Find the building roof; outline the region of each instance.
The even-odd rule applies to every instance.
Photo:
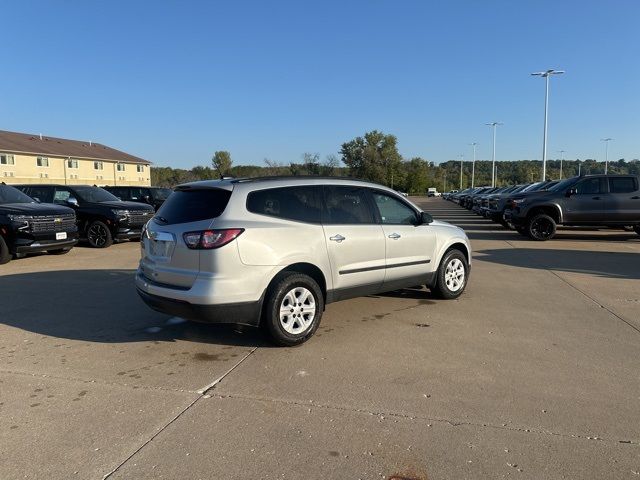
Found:
[[[15,153],[23,153],[47,156],[46,155],[78,158],[83,159],[92,159],[141,164],[150,164],[151,162],[104,145],[95,142],[64,139],[35,134],[29,134],[5,131],[0,130],[0,152]]]

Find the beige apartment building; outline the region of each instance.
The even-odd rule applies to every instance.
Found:
[[[9,184],[45,183],[50,184],[118,185],[150,186],[150,168],[151,162],[101,144],[88,141],[80,141],[49,137],[38,134],[26,134],[0,130],[0,181]]]

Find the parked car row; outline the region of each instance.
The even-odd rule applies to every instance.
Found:
[[[554,237],[558,225],[571,226],[624,228],[640,234],[640,178],[636,175],[584,175],[557,181],[538,182],[530,184],[491,188],[487,187],[470,188],[456,193],[450,192],[443,197],[500,224],[507,228],[514,228],[521,234],[534,240],[543,241]]]
[[[102,188],[94,186],[35,184],[9,186],[0,183],[0,264],[7,263],[13,257],[19,257],[31,253],[47,252],[53,254],[67,254],[79,240],[85,240],[93,248],[107,248],[115,242],[140,239],[143,225],[155,214],[154,204],[160,206],[172,191],[167,189],[130,187],[117,187],[121,196],[132,198],[131,192],[142,191],[135,201],[125,201]]]

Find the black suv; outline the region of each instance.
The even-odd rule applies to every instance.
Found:
[[[170,188],[153,187],[119,186],[105,186],[103,188],[122,200],[143,203],[153,206],[156,212],[172,192]]]
[[[78,235],[75,214],[72,209],[63,206],[40,204],[14,187],[0,183],[0,264],[4,264],[10,261],[12,255],[20,256],[25,254],[45,251],[54,254],[65,254],[77,243]]]
[[[16,187],[38,201],[68,206],[74,209],[77,217],[78,229],[81,237],[86,239],[91,246],[97,248],[107,248],[115,241],[141,238],[142,227],[154,214],[153,207],[138,203],[122,201],[104,189],[94,186],[35,185],[21,185]]]
[[[635,175],[590,175],[565,179],[548,190],[525,194],[517,194],[509,199],[510,209],[505,212],[505,219],[513,224],[518,232],[535,240],[550,240],[555,234],[557,225],[605,227],[632,227],[640,235],[640,178]]]

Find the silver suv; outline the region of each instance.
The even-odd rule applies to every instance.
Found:
[[[344,299],[424,284],[442,298],[451,299],[461,295],[467,283],[471,262],[470,244],[463,229],[436,220],[393,190],[376,184],[348,179],[308,177],[284,178],[230,179],[189,183],[177,187],[146,227],[141,244],[142,256],[136,278],[137,292],[152,309],[200,322],[264,325],[275,343],[288,346],[302,343],[312,336],[318,327],[326,304]]]

